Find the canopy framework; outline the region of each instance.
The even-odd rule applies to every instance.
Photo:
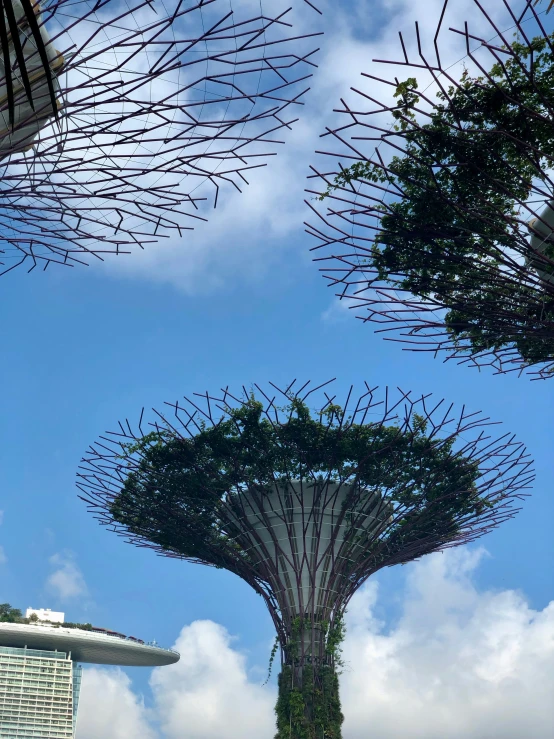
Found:
[[[158,0],[132,0],[123,6],[110,0],[46,0],[37,18],[51,61],[58,111],[53,111],[43,70],[30,89],[43,105],[38,111],[32,109],[19,73],[19,60],[10,45],[16,119],[11,123],[8,94],[0,95],[0,183],[0,274],[23,264],[31,268],[55,263],[74,265],[108,253],[125,253],[168,236],[179,238],[197,221],[205,221],[210,199],[216,206],[220,188],[243,189],[251,170],[264,165],[282,139],[279,133],[295,123],[315,62],[316,33],[294,35],[291,8],[250,14],[242,8],[235,11],[230,0],[182,0],[169,8]],[[38,54],[29,31],[23,43],[26,68],[41,70]],[[6,92],[9,86],[0,68],[0,88]]]
[[[253,422],[253,395],[244,387],[238,395],[225,388],[218,395],[196,394],[182,402],[167,403],[169,413],[157,412],[148,424],[142,412],[136,427],[125,421],[90,447],[79,468],[77,484],[89,509],[100,523],[137,546],[151,548],[160,555],[226,569],[240,576],[264,599],[273,620],[281,647],[282,673],[288,679],[280,693],[302,683],[305,670],[336,670],[336,656],[330,646],[351,596],[376,570],[407,562],[431,552],[473,541],[515,515],[534,474],[525,448],[509,434],[494,435],[490,419],[424,396],[414,397],[408,392],[367,387],[357,398],[352,387],[340,409],[328,386],[297,385],[295,381],[285,388],[253,386],[260,404]],[[309,403],[312,421],[305,415]]]
[[[553,194],[551,141],[543,133],[552,130],[554,103],[544,85],[553,63],[540,61],[553,53],[552,39],[546,32],[538,9],[529,1],[517,17],[506,2],[497,4],[506,11],[502,27],[497,24],[478,0],[474,1],[476,13],[471,25],[448,27],[449,0],[445,0],[429,54],[417,26],[411,40],[400,35],[400,59],[373,61],[393,65],[390,79],[364,74],[373,86],[370,92],[353,88],[354,100],[342,101],[338,113],[342,125],[327,128],[323,139],[334,142],[318,153],[335,164],[312,167],[309,205],[315,218],[306,224],[308,232],[317,239],[316,260],[339,298],[346,300],[359,319],[374,324],[378,332],[414,351],[425,351],[477,367],[491,365],[496,372],[529,371],[535,379],[551,377],[554,371],[554,253],[552,242],[554,215],[550,206]],[[442,46],[445,39],[451,43],[461,40],[463,61],[467,72],[458,77]],[[508,152],[497,169],[487,161],[487,145],[494,151]],[[469,170],[476,184],[469,197],[458,183],[470,181]],[[490,110],[479,110],[477,103],[489,94]],[[534,171],[528,183],[520,173],[519,166]],[[507,213],[495,208],[498,201],[510,204]],[[540,38],[543,48],[526,52]],[[415,194],[419,199],[407,218]],[[416,85],[413,76],[430,84]],[[492,94],[499,115],[494,118]],[[471,28],[479,22],[479,34]]]

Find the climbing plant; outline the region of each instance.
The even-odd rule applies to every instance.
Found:
[[[528,364],[554,358],[554,291],[545,281],[538,284],[530,266],[538,261],[526,243],[527,234],[522,222],[529,219],[524,206],[531,197],[547,200],[554,152],[554,58],[551,50],[554,36],[534,38],[528,45],[514,40],[505,59],[502,54],[486,76],[471,76],[466,68],[459,82],[437,92],[438,102],[423,115],[416,77],[398,83],[394,95],[398,103],[392,112],[401,152],[385,164],[379,155],[373,160],[361,160],[342,170],[320,198],[324,200],[338,188],[373,184],[388,194],[372,210],[379,216],[379,227],[372,248],[361,256],[361,269],[365,264],[380,281],[423,298],[431,298],[434,304],[446,308],[445,328],[456,346],[469,343],[474,353],[514,346]],[[540,270],[554,273],[554,243],[545,242]],[[526,258],[531,281],[522,278],[521,266],[515,267],[514,250]]]
[[[391,542],[406,543],[406,539],[443,526],[452,534],[456,529],[455,519],[465,514],[483,512],[493,504],[480,498],[475,483],[480,473],[475,462],[453,452],[455,437],[440,439],[426,433],[427,426],[424,418],[414,415],[412,430],[403,434],[397,425],[345,423],[342,410],[336,408],[325,416],[313,418],[307,405],[296,398],[285,409],[286,423],[274,424],[263,415],[261,403],[252,397],[244,405],[230,410],[227,418],[214,426],[201,428],[192,438],[183,438],[170,433],[155,431],[122,448],[130,470],[118,494],[109,504],[113,519],[137,534],[147,535],[150,541],[186,556],[237,571],[237,565],[248,560],[248,556],[230,535],[226,508],[241,491],[251,486],[271,488],[278,479],[322,478],[344,482],[353,481],[373,489],[387,489],[389,498],[408,509],[405,516],[390,531]]]

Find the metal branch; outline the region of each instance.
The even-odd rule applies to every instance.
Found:
[[[0,275],[21,265],[46,267],[51,263],[74,266],[109,253],[122,254],[168,237],[179,239],[195,220],[204,220],[211,193],[215,206],[221,187],[240,190],[248,171],[263,166],[281,142],[276,132],[289,128],[298,117],[290,112],[301,107],[311,73],[316,33],[296,35],[291,30],[291,12],[248,14],[242,9],[229,12],[229,2],[197,0],[195,4],[178,3],[169,13],[156,3],[133,0],[124,7],[107,1],[91,4],[82,0],[48,0],[34,7],[44,49],[34,43],[35,25],[17,21],[21,0],[4,0],[0,16]],[[48,69],[43,68],[46,50]],[[22,0],[25,9],[31,0]]]
[[[493,22],[478,0],[474,0],[477,11],[489,25],[491,33],[472,34],[468,23],[461,29],[447,27],[448,1],[444,3],[433,41],[434,62],[427,61],[417,27],[413,44],[418,50],[417,58],[410,57],[405,34],[400,36],[400,58],[385,62],[427,72],[431,84],[412,89],[415,98],[408,107],[402,96],[391,104],[390,87],[400,89],[397,82],[366,74],[372,81],[371,95],[353,88],[353,101],[342,100],[338,112],[340,125],[326,128],[325,138],[335,143],[319,153],[326,160],[323,166],[311,166],[308,206],[314,216],[306,225],[308,233],[316,239],[315,260],[339,299],[346,300],[359,319],[376,325],[376,331],[414,351],[424,351],[476,367],[491,365],[496,372],[529,371],[536,380],[554,375],[554,226],[552,165],[554,156],[548,143],[519,129],[510,130],[507,115],[501,124],[478,127],[474,124],[472,91],[489,90],[496,95],[496,110],[510,110],[534,130],[549,131],[554,124],[554,104],[537,77],[537,39],[549,50],[553,46],[530,2],[519,19],[507,7],[506,31]],[[520,165],[505,158],[501,175],[479,160],[464,143],[466,137],[481,138],[483,148],[501,141],[533,175],[524,188]],[[440,50],[445,33],[463,38],[466,50],[465,63],[472,87],[456,77]],[[430,217],[407,221],[404,215],[414,189],[447,214],[441,223]],[[443,157],[436,135],[429,133],[431,122],[439,110],[448,111],[449,128],[443,134],[460,143],[456,156]],[[410,245],[411,262],[388,271],[375,256],[386,252],[393,260],[398,241]],[[456,189],[456,178],[469,171],[476,184],[470,200]],[[398,176],[399,162],[412,162],[414,175]],[[511,39],[514,29],[521,44],[531,45],[527,57]],[[512,204],[506,212],[497,210],[491,198]],[[429,276],[426,284],[419,276],[426,265]],[[349,179],[352,165],[361,173]]]
[[[245,386],[237,394],[224,387],[218,396],[205,392],[167,404],[172,416],[155,411],[149,441],[126,420],[115,433],[105,435],[84,454],[76,479],[81,496],[100,523],[135,545],[150,548],[161,555],[231,570],[263,596],[274,622],[287,665],[333,664],[326,649],[325,635],[315,633],[338,619],[356,590],[379,569],[419,558],[425,554],[474,541],[515,515],[534,477],[527,450],[510,434],[491,435],[496,424],[483,415],[424,395],[417,397],[406,391],[366,387],[358,397],[349,389],[339,411],[334,396],[329,406],[328,382],[315,386],[294,382],[285,387],[255,385],[260,414],[276,433],[283,458],[295,457],[302,469],[275,468],[265,481],[251,475],[250,466],[261,464],[276,450],[261,446],[241,424],[235,424],[236,438],[224,465],[233,469],[234,481],[214,496],[210,488],[221,478],[222,470],[203,455],[195,461],[156,468],[149,455],[162,445],[192,443],[197,434],[231,419],[234,409],[251,407],[251,393]],[[285,432],[294,417],[289,405],[296,400],[308,402],[326,429],[319,442],[327,449],[325,463],[314,466],[310,460],[312,448],[288,447]],[[194,509],[211,516],[212,541],[202,539],[193,552],[187,543],[195,534]],[[366,439],[345,467],[339,452],[346,439]],[[294,638],[294,625],[297,618],[313,625],[303,635],[299,650]],[[178,485],[180,470],[185,471],[191,463],[195,486]],[[128,499],[125,492],[130,478],[136,492]],[[374,484],[368,481],[368,469],[373,469]],[[203,417],[203,429],[193,419]],[[321,408],[330,408],[326,418],[321,413]]]

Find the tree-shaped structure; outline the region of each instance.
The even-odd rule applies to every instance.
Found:
[[[295,390],[294,383],[283,390],[258,387],[235,396],[226,388],[216,398],[207,393],[172,405],[173,416],[157,415],[149,433],[141,416],[136,430],[127,422],[92,446],[82,461],[77,481],[83,497],[100,522],[136,545],[150,547],[162,555],[226,569],[242,578],[264,599],[274,623],[282,657],[277,714],[278,739],[340,738],[342,720],[336,671],[343,631],[342,616],[351,597],[370,575],[384,567],[408,562],[424,554],[472,541],[515,514],[514,500],[533,478],[525,450],[510,434],[491,438],[489,420],[464,409],[456,416],[451,406],[399,391],[397,395],[368,388],[356,399],[351,389],[341,407],[326,391],[326,385],[311,389],[308,383]]]
[[[318,152],[334,158],[334,169],[312,168],[321,185],[309,191],[318,197],[308,202],[318,217],[310,222],[309,231],[318,239],[324,274],[342,297],[349,297],[361,320],[376,322],[379,331],[400,333],[395,338],[418,350],[427,350],[477,365],[491,364],[499,371],[530,369],[538,377],[550,377],[554,370],[554,229],[552,165],[554,153],[554,38],[545,31],[540,16],[529,1],[517,18],[507,3],[503,22],[512,29],[504,34],[476,1],[478,35],[468,26],[450,29],[449,42],[461,41],[453,59],[463,58],[463,69],[439,50],[449,8],[446,0],[436,34],[432,58],[426,56],[416,23],[415,54],[410,58],[408,44],[400,34],[403,57],[393,69],[410,68],[410,73],[387,80],[368,73],[373,89],[369,92],[355,90],[357,100],[343,103],[339,112],[344,123],[324,134],[333,141],[333,150]]]
[[[296,119],[314,62],[314,34],[294,35],[290,11],[234,9],[231,0],[178,0],[165,4],[159,0],[132,0],[123,4],[113,0],[47,0],[33,9],[42,44],[38,46],[21,0],[3,0],[10,5],[0,24],[0,274],[19,265],[75,264],[107,252],[121,253],[164,237],[178,238],[198,220],[205,220],[209,199],[216,204],[220,186],[242,189],[252,168],[263,166],[280,140],[279,129],[288,128]]]

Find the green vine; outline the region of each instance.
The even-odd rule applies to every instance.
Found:
[[[410,78],[396,85],[395,129],[403,139],[404,153],[392,157],[385,170],[380,161],[364,159],[342,169],[319,199],[324,201],[339,188],[353,189],[356,182],[388,188],[392,197],[372,208],[380,218],[380,229],[367,259],[368,268],[387,284],[425,298],[432,295],[446,310],[446,328],[455,345],[469,343],[475,352],[514,346],[527,363],[549,361],[554,351],[551,335],[545,335],[544,325],[554,321],[554,301],[546,288],[533,288],[518,278],[505,287],[496,276],[514,244],[518,242],[521,217],[527,217],[521,204],[546,192],[554,147],[554,127],[552,123],[554,60],[551,50],[554,36],[533,38],[528,45],[511,42],[506,61],[494,63],[487,76],[472,77],[466,68],[457,85],[437,93],[438,99],[421,125],[415,117],[419,100],[417,79]],[[503,317],[499,320],[489,306],[500,305]],[[547,243],[544,256],[554,258],[554,248]],[[551,272],[552,267],[545,261],[540,269]]]
[[[291,633],[287,642],[287,652],[289,659],[296,660],[298,657],[298,649],[300,642],[303,620],[297,616],[291,621]]]
[[[279,647],[279,638],[280,637],[276,636],[271,652],[268,667],[268,673],[267,677],[265,681],[262,685],[266,685],[268,682],[271,676],[274,660]]]
[[[344,641],[346,630],[344,622],[344,617],[342,614],[336,618],[332,626],[328,626],[325,631],[326,635],[326,654],[330,656],[335,666],[342,667],[344,666],[344,661],[342,657],[342,642]]]
[[[311,416],[309,408],[297,398],[290,404],[286,421],[275,424],[263,415],[261,403],[251,398],[244,406],[229,409],[226,418],[188,439],[173,436],[166,430],[152,432],[130,443],[121,445],[121,465],[128,472],[120,491],[110,502],[109,511],[114,520],[130,532],[166,550],[176,551],[182,556],[235,572],[250,561],[229,521],[227,508],[234,506],[240,491],[250,486],[271,489],[276,481],[317,477],[377,489],[386,488],[391,501],[409,508],[402,533],[393,527],[386,532],[392,546],[406,543],[417,519],[417,538],[434,533],[438,519],[449,532],[456,531],[456,519],[463,515],[481,512],[477,481],[480,473],[474,461],[453,452],[454,437],[440,440],[427,433],[424,422],[414,415],[412,428],[403,431],[396,425],[343,423],[344,411],[338,406],[330,405],[320,419]]]
[[[285,665],[279,677],[279,694],[275,711],[277,719],[277,733],[274,739],[340,739],[343,719],[339,695],[338,677],[334,669],[327,665],[316,667],[310,665],[303,668],[301,685],[296,685],[294,680],[296,671],[289,665]]]
[[[288,663],[283,668],[278,680],[279,692],[276,708],[277,724],[278,733],[274,739],[340,739],[343,717],[340,704],[338,674],[335,666],[343,666],[341,645],[346,634],[342,613],[331,625],[327,620],[310,622],[297,616],[291,623],[290,633],[285,652]],[[327,664],[307,664],[301,666],[297,664],[298,650],[303,632],[307,629],[319,628],[325,639],[325,655]]]

